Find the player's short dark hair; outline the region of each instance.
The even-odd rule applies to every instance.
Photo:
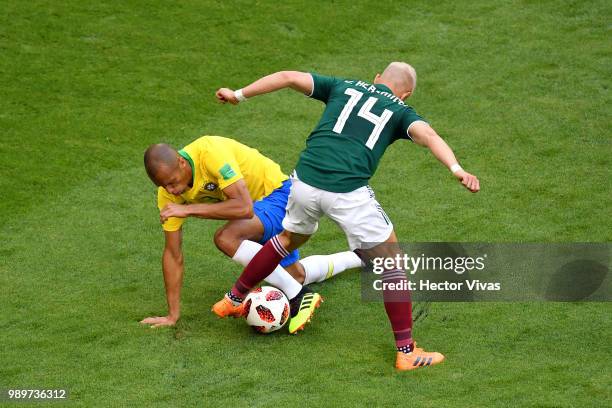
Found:
[[[170,167],[174,167],[178,159],[177,153],[171,146],[161,143],[159,144],[154,144],[148,147],[144,154],[144,165],[150,179],[155,182],[157,173],[162,166]]]

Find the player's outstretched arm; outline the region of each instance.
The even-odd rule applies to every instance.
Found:
[[[410,136],[414,142],[422,146],[428,147],[434,156],[451,170],[457,179],[469,190],[475,193],[479,191],[480,187],[478,178],[462,169],[457,160],[452,150],[448,145],[429,124],[420,121],[412,124],[409,129]]]
[[[224,103],[228,102],[235,105],[242,101],[255,96],[272,92],[289,87],[290,88],[308,95],[312,93],[313,87],[313,83],[312,76],[308,73],[296,71],[281,71],[266,76],[237,91],[227,88],[221,88],[216,92],[216,96],[219,102]]]
[[[184,268],[183,265],[183,256],[181,246],[182,231],[165,231],[165,245],[162,258],[162,266],[168,306],[168,316],[156,316],[143,319],[141,323],[150,325],[154,328],[164,326],[172,326],[177,322],[180,316],[180,295],[183,279]]]

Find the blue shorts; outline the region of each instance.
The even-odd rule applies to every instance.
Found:
[[[263,225],[264,229],[263,237],[259,244],[264,244],[274,236],[283,231],[282,221],[285,216],[287,202],[291,186],[291,180],[285,180],[279,188],[275,189],[272,193],[260,200],[255,202],[253,207],[255,215],[259,218]],[[281,260],[280,265],[284,267],[291,265],[299,260],[299,252],[297,249]]]

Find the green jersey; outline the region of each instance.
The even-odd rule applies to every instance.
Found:
[[[415,111],[394,95],[388,87],[382,84],[371,84],[356,80],[348,80],[313,74],[313,91],[310,96],[325,103],[326,107],[318,124],[308,137],[305,148],[302,152],[296,167],[296,172],[299,179],[310,185],[327,191],[343,193],[352,191],[367,184],[374,173],[387,147],[398,139],[410,139],[408,128],[414,122],[423,120]]]

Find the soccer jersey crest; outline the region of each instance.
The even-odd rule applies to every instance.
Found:
[[[217,189],[218,187],[218,185],[212,182],[211,182],[204,184],[204,189],[208,191],[213,191]]]

